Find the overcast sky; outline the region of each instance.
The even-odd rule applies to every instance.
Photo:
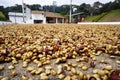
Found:
[[[57,5],[70,4],[70,0],[28,0],[24,0],[24,3],[29,4],[34,4],[47,5],[52,5],[53,3],[53,1],[56,1],[57,3]],[[106,3],[111,1],[115,1],[113,0],[72,0],[72,4],[74,4],[79,5],[83,3],[92,4],[97,1],[101,2],[102,3]],[[7,6],[11,6],[17,4],[22,4],[22,0],[0,0],[0,5],[2,5],[6,7]]]

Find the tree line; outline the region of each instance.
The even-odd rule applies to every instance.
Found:
[[[106,3],[104,4],[98,1],[96,3],[95,1],[93,5],[92,5],[84,3],[83,3],[80,5],[72,5],[72,9],[76,8],[74,12],[73,10],[72,13],[76,13],[83,12],[86,14],[84,15],[89,15],[93,16],[91,15],[96,15],[100,14],[104,12],[107,12],[111,10],[120,9],[120,0],[114,0],[116,1]],[[68,5],[55,6],[51,5],[47,6],[49,5],[42,6],[39,4],[35,4],[31,5],[27,5],[31,10],[46,11],[52,12],[59,13],[62,15],[69,15],[70,6]],[[0,6],[0,10],[6,17],[8,20],[8,12],[22,12],[22,5],[15,4],[17,5],[8,7],[5,8],[4,6]]]

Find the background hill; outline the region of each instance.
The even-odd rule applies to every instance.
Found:
[[[94,16],[88,16],[85,18],[85,22],[120,22],[120,9],[116,9],[118,10],[113,10],[108,12],[102,13],[98,15]]]

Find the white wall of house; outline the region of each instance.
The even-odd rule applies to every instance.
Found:
[[[26,18],[25,19],[26,21],[32,19],[32,17],[31,10],[28,8],[26,8],[25,13]]]
[[[34,24],[34,20],[42,20],[42,23],[46,23],[46,17],[42,14],[33,14],[27,13],[29,14],[25,13],[25,17],[24,17],[26,24]],[[16,23],[21,24],[23,23],[23,16],[22,18],[23,14],[22,13],[18,13],[10,12],[9,14],[9,18],[11,22],[12,20],[12,23]]]
[[[15,16],[17,17],[13,16],[9,16],[10,21],[12,21],[12,23],[23,23],[23,17],[21,17]]]
[[[35,20],[43,20],[43,18],[44,18],[42,14],[32,14],[32,19]]]
[[[12,20],[12,23],[23,23],[23,16],[22,18],[23,14],[22,13],[10,12],[9,13],[9,18],[11,22]]]
[[[46,17],[42,14],[32,14],[32,18],[33,22],[35,20],[42,20],[43,23],[46,23]]]

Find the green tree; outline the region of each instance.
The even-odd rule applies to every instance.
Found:
[[[34,5],[26,5],[32,10],[41,10],[41,5],[37,4],[32,4]]]
[[[78,7],[78,12],[83,12],[88,15],[92,14],[91,13],[91,5],[89,4],[84,3],[82,4]]]
[[[68,5],[63,5],[59,7],[56,7],[56,12],[61,14],[64,15],[69,15],[70,6]]]
[[[0,13],[0,20],[5,21],[3,20],[7,20],[6,19],[3,13],[1,11]]]
[[[98,1],[96,3],[95,1],[92,8],[94,8],[92,10],[94,15],[96,15],[100,14],[100,8],[104,5]]]

